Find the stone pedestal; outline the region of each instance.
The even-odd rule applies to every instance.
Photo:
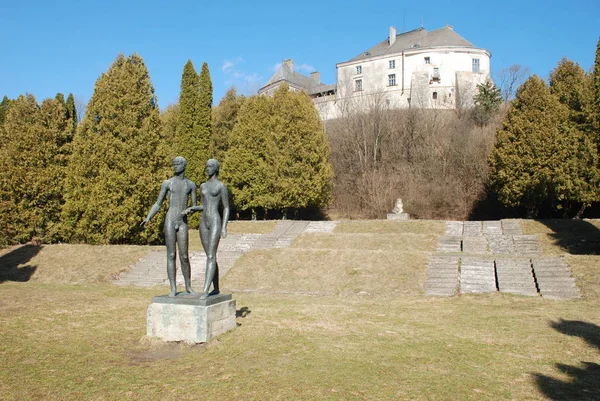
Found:
[[[197,296],[182,296],[170,297],[166,295],[153,297],[153,302],[149,307],[147,313],[147,335],[151,337],[158,337],[166,341],[183,341],[189,343],[200,343],[207,342],[221,334],[226,332],[236,326],[236,304],[230,294],[218,294],[202,300]]]
[[[407,213],[391,213],[387,214],[387,220],[409,220],[409,214]]]

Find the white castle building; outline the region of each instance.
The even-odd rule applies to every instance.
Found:
[[[293,60],[285,60],[279,69],[259,91],[259,95],[271,95],[282,83],[287,83],[291,90],[304,91],[312,98],[323,120],[337,118],[354,109],[366,110],[374,105],[390,108],[444,108],[471,107],[477,85],[490,79],[490,54],[488,50],[476,47],[453,30],[450,25],[440,29],[428,31],[423,28],[397,34],[395,28],[391,26],[388,38],[349,60],[337,64],[337,83],[328,85],[322,83],[318,72],[311,73],[309,77],[294,71]]]

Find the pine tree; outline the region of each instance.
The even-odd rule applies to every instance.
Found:
[[[231,87],[226,93],[224,97],[220,101],[218,106],[214,108],[212,115],[212,142],[211,147],[213,156],[219,160],[223,159],[229,147],[230,136],[236,123],[239,111],[245,100],[244,95],[237,95],[235,87]]]
[[[490,183],[496,191],[501,202],[508,206],[522,208],[529,217],[546,217],[558,214],[573,214],[589,204],[596,198],[598,185],[597,154],[588,137],[575,128],[569,119],[569,110],[552,95],[543,80],[534,75],[527,80],[519,89],[515,99],[503,122],[503,127],[497,132],[497,144],[490,158]]]
[[[477,85],[477,93],[473,98],[475,105],[473,112],[473,118],[476,123],[481,126],[487,125],[495,113],[497,113],[502,103],[502,98],[500,90],[489,80],[485,82]]]
[[[69,93],[65,104],[67,120],[68,118],[71,122],[71,130],[73,135],[74,135],[78,125],[79,121],[79,117],[77,113],[74,97],[72,93]]]
[[[109,69],[96,82],[94,92],[73,142],[73,151],[67,177],[66,202],[63,209],[63,220],[66,232],[72,241],[97,244],[114,243],[145,243],[158,240],[161,229],[160,221],[142,230],[140,223],[156,199],[161,182],[168,177],[169,162],[161,135],[160,118],[157,102],[147,69],[140,55],[134,54],[127,57],[119,55]]]
[[[12,105],[6,121],[6,132],[9,139],[1,149],[1,160],[2,180],[0,184],[2,197],[3,219],[9,212],[9,220],[2,224],[16,242],[24,242],[33,239],[45,242],[51,242],[59,239],[59,223],[64,194],[63,181],[69,156],[71,134],[68,128],[70,122],[65,117],[64,103],[58,98],[45,100],[39,107],[33,95],[19,96]]]
[[[287,209],[318,208],[326,206],[331,199],[332,183],[332,168],[329,160],[330,150],[320,119],[313,104],[305,94],[292,92],[284,85],[278,90],[273,98],[259,96],[247,99],[241,108],[233,130],[224,168],[224,180],[230,184],[236,206],[241,210],[271,209],[282,210],[285,217]]]

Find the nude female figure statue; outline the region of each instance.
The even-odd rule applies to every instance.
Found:
[[[146,225],[159,210],[167,194],[169,195],[169,206],[164,224],[164,231],[167,250],[167,273],[170,285],[170,291],[169,296],[173,297],[177,295],[176,288],[176,272],[175,259],[176,243],[178,248],[182,274],[184,278],[186,293],[192,295],[196,294],[191,287],[191,269],[188,254],[188,230],[187,217],[183,213],[187,207],[189,198],[191,195],[192,206],[196,206],[196,186],[192,181],[185,177],[186,159],[178,155],[173,161],[174,171],[175,175],[162,183],[160,193],[156,202],[151,209],[147,216],[141,224],[142,226]]]
[[[204,211],[200,221],[200,238],[207,257],[206,264],[205,282],[203,291],[200,298],[204,299],[211,295],[219,294],[219,277],[218,264],[216,259],[218,246],[220,239],[227,237],[227,225],[229,218],[229,210],[228,192],[226,187],[218,178],[220,164],[216,159],[209,159],[206,164],[206,173],[208,177],[207,181],[201,184],[200,188],[202,205],[187,208],[182,214],[186,215],[192,212],[199,211]],[[219,207],[222,202],[223,208],[223,217],[219,212]],[[211,282],[213,285],[213,291],[209,293]]]

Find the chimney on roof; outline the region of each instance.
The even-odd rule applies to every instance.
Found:
[[[394,44],[396,40],[396,30],[394,26],[390,26],[389,34],[389,38],[388,42],[390,46]]]
[[[287,59],[283,61],[283,66],[288,68],[292,71],[294,71],[294,66],[293,59]]]
[[[321,84],[320,83],[320,73],[317,71],[313,72],[311,72],[310,75],[311,80],[317,85]]]

